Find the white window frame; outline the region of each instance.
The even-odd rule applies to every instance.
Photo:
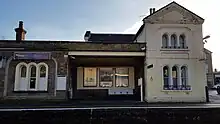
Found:
[[[163,90],[187,90],[191,90],[191,85],[190,87],[189,80],[189,69],[187,65],[181,65],[183,66],[177,65],[176,64],[171,66],[165,65],[163,65],[162,68],[162,78]],[[168,66],[166,67],[168,67],[168,71],[169,71],[168,75],[169,75],[168,85],[171,86],[169,89],[165,89],[167,88],[164,89],[164,84],[165,86],[164,77],[164,67]],[[174,88],[173,81],[172,68],[175,67],[177,68],[177,76],[176,74],[177,78],[177,88]],[[186,82],[186,84],[184,84],[185,88],[183,88],[183,85],[182,78],[183,78],[181,74],[182,72],[181,68],[184,67],[186,68],[186,77],[184,77],[184,78]],[[178,86],[182,86],[182,87],[178,87]],[[190,89],[186,89],[186,88],[190,88]],[[182,89],[179,89],[180,88]]]
[[[49,68],[47,64],[43,62],[37,64],[34,62],[28,63],[28,64],[24,62],[21,62],[17,64],[15,71],[15,78],[14,91],[43,91],[47,91],[48,85],[48,80]],[[22,66],[26,66],[26,79],[27,87],[23,90],[20,87],[21,72],[21,68]],[[30,80],[31,76],[30,78],[31,70],[30,71],[31,67],[31,66],[35,66],[36,68],[36,80],[35,89],[30,89]],[[40,68],[41,66],[45,66],[46,67],[46,71],[45,82],[42,82],[45,84],[45,88],[41,89],[40,90],[39,83],[42,83],[38,81],[40,81]]]
[[[48,78],[49,68],[47,64],[43,62],[37,64],[38,72],[37,70],[38,76],[37,75],[38,82],[37,87],[38,85],[38,90],[45,91],[47,91],[48,87]],[[45,79],[41,78],[40,75],[40,70],[41,66],[45,66],[46,70],[46,74],[44,78]],[[41,83],[45,84],[44,85],[44,87],[40,87]],[[43,79],[44,81],[41,80]]]
[[[26,67],[26,78],[27,82],[28,80],[27,72],[28,74],[27,70],[28,66],[26,63],[22,62],[18,64],[17,65],[15,71],[15,80],[14,91],[18,91],[21,89],[20,86],[21,81],[20,83],[21,77],[21,67],[24,66]],[[26,90],[28,89],[26,88],[25,88]]]

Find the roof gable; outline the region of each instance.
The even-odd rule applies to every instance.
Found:
[[[144,22],[149,23],[155,23],[176,24],[174,23],[181,24],[202,24],[204,21],[204,19],[187,9],[175,2],[171,2],[171,3],[163,7],[152,14],[144,18]]]

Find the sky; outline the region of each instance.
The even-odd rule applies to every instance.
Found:
[[[114,33],[136,33],[142,23],[142,19],[149,14],[149,8],[155,7],[154,8],[158,9],[173,1],[173,0],[1,0],[0,7],[0,13],[1,17],[0,22],[0,39],[15,39],[15,34],[14,30],[18,25],[18,21],[24,21],[24,26],[27,31],[26,40],[75,40],[79,41],[83,40],[84,33],[88,30],[93,32]],[[220,8],[218,5],[218,0],[175,0],[179,4],[192,11],[200,16],[205,19],[203,26],[203,36],[209,35],[211,36],[208,40],[204,47],[213,52],[213,68],[220,70],[220,64],[217,63],[220,62],[220,49],[219,51],[220,42],[218,38],[218,33],[220,25],[220,14],[217,14],[220,12]]]

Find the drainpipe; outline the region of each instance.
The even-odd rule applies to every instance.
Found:
[[[144,84],[145,92],[144,96],[147,97],[148,97],[147,92],[148,92],[147,89],[147,64],[148,66],[147,60],[148,56],[147,49],[147,43],[146,32],[147,34],[146,29],[146,25],[144,25],[144,27],[145,31],[144,29],[145,35],[145,42],[144,40],[145,44],[145,54],[144,67]],[[147,102],[147,99],[144,100]]]

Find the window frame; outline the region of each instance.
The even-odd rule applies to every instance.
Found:
[[[167,33],[164,33],[162,36],[162,48],[168,48],[169,46],[169,37]],[[164,39],[165,37],[165,41]],[[164,44],[164,42],[165,42],[165,43]],[[165,46],[164,47],[164,45],[165,45]]]
[[[185,65],[184,65],[182,66],[181,67],[180,71],[181,69],[181,84],[184,88],[184,85],[182,79],[185,79],[185,87],[186,89],[189,84],[188,83],[188,67]],[[182,76],[182,68],[186,68],[185,69],[185,77]]]
[[[181,35],[179,35],[179,46],[182,49],[186,48],[186,37],[185,34],[181,34]],[[183,46],[182,46],[182,43],[183,43]],[[182,39],[182,41],[181,40]],[[182,42],[182,43],[181,43]]]
[[[130,81],[129,76],[130,78],[129,72],[129,70],[130,72],[129,67],[117,67],[116,69],[115,67],[115,74],[114,75],[115,79],[114,84],[115,82],[115,88],[128,88],[130,85]],[[119,69],[120,68],[126,68],[128,73],[127,79],[128,77],[128,83],[127,81],[128,85],[126,86],[117,86],[117,77],[116,72],[117,74],[117,68]]]
[[[168,65],[164,65],[162,69],[162,71],[163,77],[162,75],[163,79],[162,77],[163,83],[163,89],[169,89],[170,85],[170,70]],[[166,78],[164,75],[164,71],[165,69],[163,68],[167,68],[167,73],[168,73]],[[167,84],[165,84],[165,79],[169,80],[167,82]],[[167,86],[167,87],[166,88],[166,86]]]
[[[43,78],[46,78],[46,82],[45,83],[47,84],[46,87],[48,86],[48,80],[49,68],[47,64],[43,62],[41,62],[37,64],[38,63],[32,62],[28,63],[28,64],[24,62],[21,62],[16,65],[15,73],[15,77],[14,90],[12,91],[37,91],[35,92],[40,91],[42,91],[38,86],[40,82],[39,81],[40,77],[39,73],[40,75],[39,68],[42,64],[43,65],[46,67],[46,77]],[[21,81],[20,83],[21,78],[25,78],[26,80],[27,88],[26,86],[25,90],[20,90],[23,88],[20,88],[20,85]],[[26,77],[21,77],[21,67],[24,66],[26,67]],[[31,78],[35,78],[35,88],[30,88],[30,82]],[[35,77],[31,77],[31,69],[33,65],[36,69],[35,71],[36,71]],[[42,90],[44,91],[46,90]]]
[[[33,62],[32,62],[28,64],[28,90],[31,91],[37,91],[38,89],[38,69],[39,71],[37,64]],[[36,70],[35,71],[35,77],[32,77],[31,72],[32,66],[35,66]],[[35,88],[31,88],[31,80],[32,78],[35,79]]]
[[[172,74],[171,72],[172,80],[173,84],[172,88],[177,89],[179,86],[178,82],[179,76],[178,66],[174,65],[175,66],[172,66]],[[173,77],[174,75],[173,76],[174,71],[176,73],[175,77]],[[174,85],[174,81],[177,81],[175,83]],[[173,69],[175,69],[177,70],[173,70]],[[174,79],[175,79],[176,80],[174,80]]]
[[[171,48],[177,48],[178,46],[178,42],[177,38],[178,38],[176,34],[173,34],[170,36],[170,40]],[[174,39],[175,40],[172,39],[173,37]]]
[[[98,68],[98,74],[99,80],[98,81],[99,87],[105,88],[109,88],[113,87],[114,81],[115,69],[110,67],[102,67]],[[112,79],[111,86],[107,86],[105,87],[101,86],[101,79],[100,70],[103,69],[107,69],[105,68],[111,69],[112,73]]]
[[[98,73],[97,72],[98,68],[94,67],[84,67],[83,70],[83,87],[97,87],[98,85],[97,79],[97,75]],[[93,84],[96,84],[91,86],[85,85],[85,77],[86,73],[85,75],[85,69],[89,69],[90,68],[95,69],[95,77],[94,75],[95,79],[95,83]]]

